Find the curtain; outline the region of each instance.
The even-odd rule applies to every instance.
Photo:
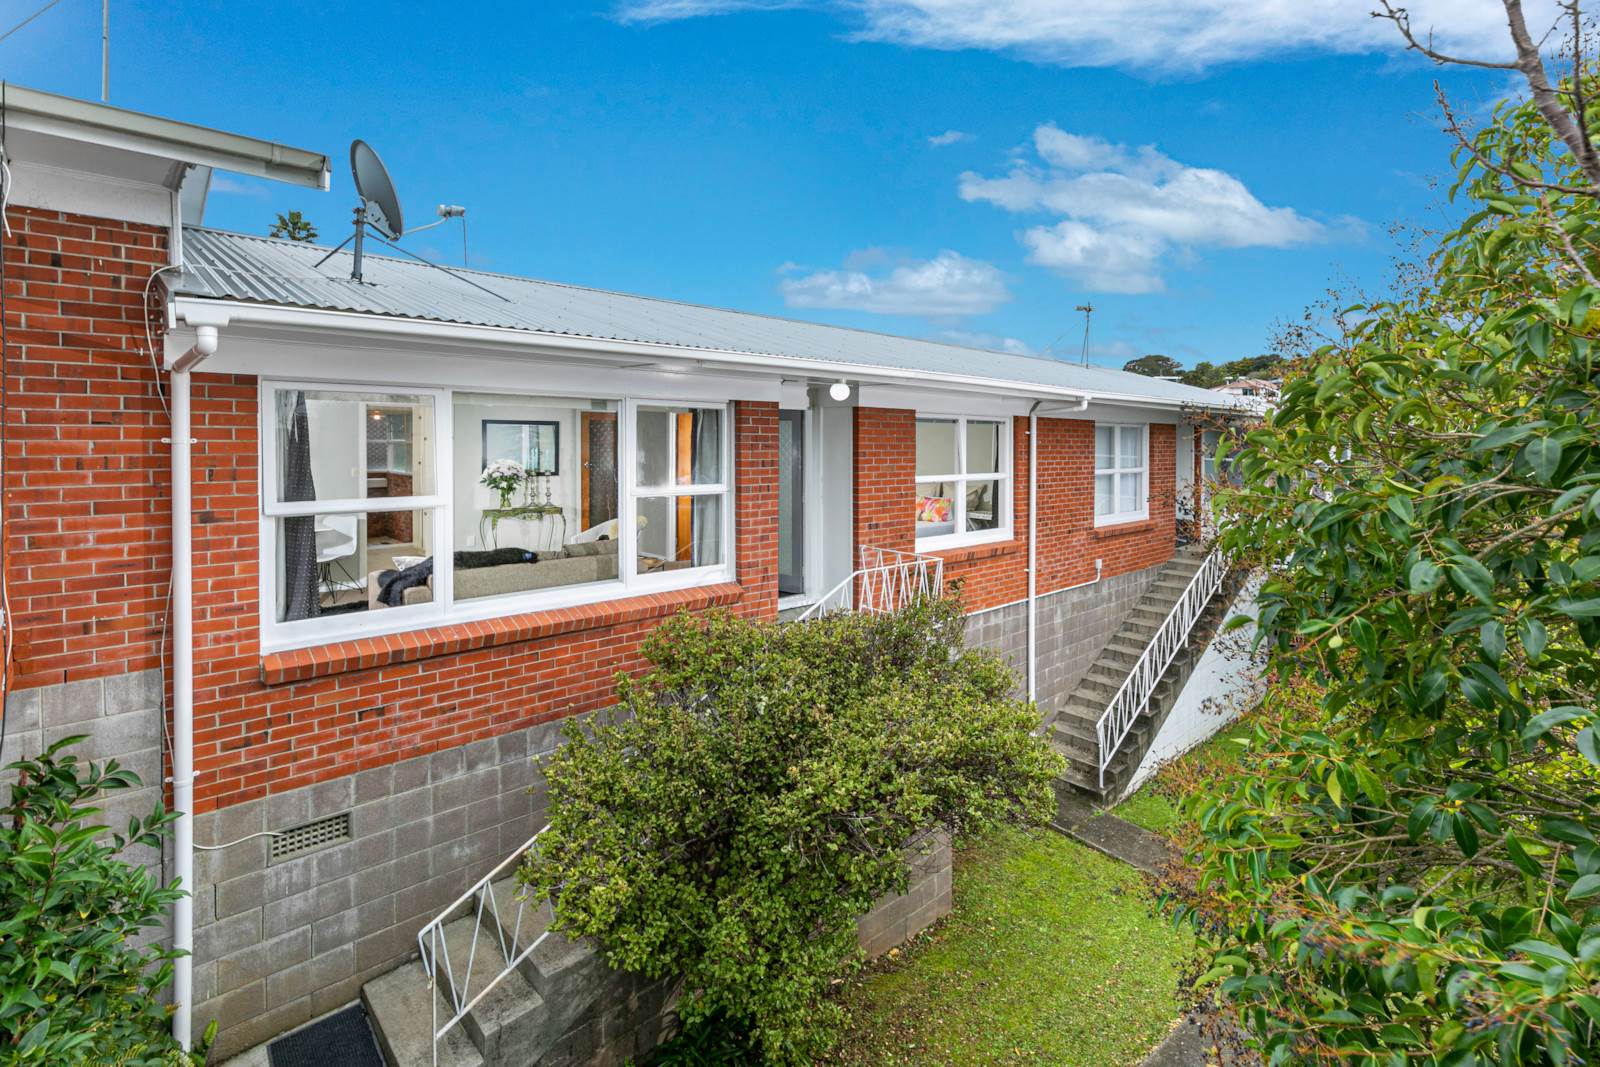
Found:
[[[721,459],[720,438],[720,412],[696,409],[692,412],[691,435],[691,454],[692,479],[697,485],[722,481],[719,465]],[[717,564],[722,561],[721,545],[720,496],[695,496],[692,507],[692,564],[696,566]]]
[[[295,516],[282,519],[284,621],[293,621],[315,617],[320,613],[316,540],[314,516]],[[316,495],[311,465],[311,446],[305,393],[297,390],[292,396],[278,392],[278,424],[280,436],[279,466],[283,502],[316,500]]]

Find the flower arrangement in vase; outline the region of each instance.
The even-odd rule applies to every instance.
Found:
[[[479,482],[497,492],[499,496],[499,508],[508,510],[512,505],[512,498],[518,487],[528,479],[528,471],[519,464],[507,459],[499,459],[489,464],[484,470]]]

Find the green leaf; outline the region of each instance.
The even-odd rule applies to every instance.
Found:
[[[1493,606],[1494,579],[1490,571],[1480,562],[1474,558],[1464,555],[1452,556],[1449,577],[1461,590],[1487,605]]]
[[[1521,458],[1532,472],[1536,480],[1547,485],[1552,482],[1560,465],[1562,454],[1562,444],[1552,437],[1540,437],[1527,442],[1521,449]]]
[[[1419,560],[1410,567],[1408,578],[1409,590],[1412,595],[1424,595],[1435,591],[1441,583],[1443,575],[1440,567],[1428,560]]]
[[[1479,629],[1480,644],[1489,661],[1498,666],[1505,651],[1506,643],[1504,627],[1497,621],[1491,621],[1483,624]]]
[[[1546,835],[1558,841],[1570,844],[1595,844],[1595,839],[1592,833],[1581,824],[1569,818],[1557,816],[1544,818],[1540,822],[1540,827]]]
[[[1520,640],[1530,662],[1537,662],[1541,657],[1548,642],[1548,633],[1543,623],[1536,618],[1529,616],[1521,620],[1518,625]]]
[[[1570,901],[1585,899],[1600,894],[1600,874],[1589,874],[1578,878],[1566,895],[1566,899]]]
[[[1569,598],[1561,598],[1556,602],[1555,607],[1559,612],[1574,618],[1587,618],[1600,617],[1600,598],[1595,598],[1580,600]]]
[[[1590,715],[1589,710],[1580,706],[1566,705],[1548,711],[1536,716],[1524,727],[1521,735],[1524,742],[1532,742],[1542,736],[1554,727]]]

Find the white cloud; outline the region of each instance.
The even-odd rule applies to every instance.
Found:
[[[209,192],[231,195],[238,195],[256,198],[264,198],[268,196],[268,191],[264,186],[241,180],[219,173],[213,173],[209,187]]]
[[[1036,128],[1032,142],[1039,162],[1020,160],[1003,176],[987,177],[969,171],[960,177],[959,192],[964,200],[988,202],[1014,213],[1041,213],[1058,217],[1058,221],[1033,226],[1020,235],[1031,262],[1053,269],[1095,292],[1144,293],[1163,289],[1162,267],[1207,248],[1287,247],[1330,238],[1330,228],[1289,208],[1265,206],[1240,180],[1220,170],[1187,166],[1166,156],[1152,146],[1131,147],[1065,131],[1049,124]]]
[[[621,0],[617,16],[626,21],[662,21],[745,10],[763,10],[804,5],[837,11],[852,25],[853,38],[946,50],[977,49],[1009,53],[1037,61],[1061,65],[1191,71],[1229,62],[1281,56],[1291,52],[1356,53],[1397,50],[1404,46],[1392,24],[1370,17],[1376,0],[1099,0],[1093,3],[1068,0]],[[1437,48],[1483,58],[1508,59],[1510,49],[1502,0],[1410,0],[1406,5],[1418,35],[1432,34]],[[1535,38],[1556,19],[1555,0],[1530,0],[1525,6]]]
[[[973,140],[973,135],[963,131],[951,129],[944,132],[927,138],[928,144],[933,147],[942,147],[961,142]]]
[[[744,11],[777,10],[802,6],[806,0],[623,0],[615,9],[615,18],[626,23],[654,23],[706,16],[729,14]]]
[[[802,277],[785,279],[780,286],[788,307],[853,310],[881,314],[945,317],[984,314],[1012,298],[1002,274],[992,264],[967,258],[946,249],[930,260],[902,262],[885,271],[869,273],[886,255],[880,250],[872,249],[852,255],[844,269],[818,271]]]
[[[941,331],[940,338],[962,346],[1021,355],[1033,355],[1034,351],[1030,345],[1017,338],[984,332],[977,332],[952,329]]]

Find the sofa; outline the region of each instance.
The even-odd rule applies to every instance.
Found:
[[[469,599],[610,580],[618,577],[618,542],[613,540],[567,543],[559,553],[540,552],[537,561],[476,568],[457,567],[454,574],[456,600]],[[406,589],[401,596],[404,605],[425,604],[433,600],[431,579],[427,584]],[[381,570],[367,575],[367,604],[370,609],[388,608],[379,599]],[[689,566],[688,562],[664,561],[644,564],[646,570],[670,570]]]

